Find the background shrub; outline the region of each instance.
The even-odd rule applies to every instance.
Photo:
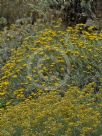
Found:
[[[14,23],[17,19],[26,17],[30,16],[31,11],[29,10],[31,10],[28,4],[31,4],[29,3],[34,4],[35,2],[35,0],[28,0],[30,1],[26,0],[12,0],[14,1],[10,0],[5,0],[7,1],[3,0],[0,0],[0,17],[5,17],[7,20],[8,24]]]

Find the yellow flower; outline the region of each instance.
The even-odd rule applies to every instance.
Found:
[[[92,68],[91,64],[90,66],[89,64],[87,67],[88,70],[91,70]]]
[[[17,75],[14,75],[13,78],[17,78]]]
[[[27,76],[27,78],[30,82],[31,81],[34,79],[30,76]]]
[[[4,96],[6,93],[7,92],[0,92],[0,96]]]

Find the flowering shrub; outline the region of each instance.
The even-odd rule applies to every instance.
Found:
[[[101,134],[102,102],[102,37],[102,33],[94,32],[94,27],[89,27],[87,31],[85,31],[86,26],[82,24],[78,24],[77,26],[73,27],[69,27],[64,31],[60,26],[60,21],[55,26],[55,21],[51,26],[35,25],[35,27],[30,25],[24,26],[20,26],[12,25],[10,30],[4,29],[6,30],[0,32],[0,99],[0,116],[0,136],[10,136],[21,135],[28,136],[32,135],[37,136],[48,136],[52,135],[57,136],[97,136]]]
[[[26,25],[19,26],[12,24],[9,29],[7,28],[6,27],[4,31],[0,31],[0,68],[4,65],[11,55],[12,49],[16,49],[15,50],[19,47],[20,47],[25,37],[30,36],[28,35],[33,35],[31,36],[35,35],[34,28],[33,26],[29,25],[29,24],[25,26]]]
[[[34,31],[29,28],[30,26],[23,31],[13,26],[13,31],[6,31],[6,36],[10,36],[8,39],[4,37],[5,32],[1,32],[1,47],[3,48],[6,42],[7,53],[10,52],[7,56],[7,61],[1,67],[0,74],[1,72],[0,81],[0,96],[4,102],[6,97],[6,101],[16,99],[24,99],[27,97],[35,97],[40,91],[40,95],[44,90],[55,90],[59,88],[59,90],[63,90],[63,85],[67,87],[71,85],[76,85],[82,88],[88,83],[95,82],[96,86],[95,91],[97,92],[102,86],[102,44],[102,34],[93,32],[94,27],[89,27],[87,31],[83,30],[84,26],[83,24],[78,24],[75,28],[69,27],[66,31],[60,30],[59,25],[56,25],[51,28],[47,28],[43,30],[36,32],[36,35],[34,35]],[[19,30],[16,32],[14,31]]]
[[[3,135],[8,136],[18,135],[21,136],[28,136],[32,135],[37,136],[54,136],[52,135],[61,136],[89,136],[95,134],[97,128],[101,126],[101,122],[102,116],[101,112],[102,104],[102,91],[101,89],[97,95],[94,94],[94,91],[95,83],[92,83],[88,85],[82,90],[81,90],[77,87],[70,87],[66,92],[64,97],[60,97],[58,91],[51,92],[49,93],[45,93],[36,100],[31,100],[27,99],[22,103],[13,107],[9,106],[4,111],[3,108],[1,112],[0,129],[0,135],[3,136]]]

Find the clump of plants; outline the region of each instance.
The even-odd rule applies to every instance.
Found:
[[[38,136],[52,135],[61,136],[96,136],[101,134],[102,102],[102,45],[102,33],[96,31],[95,27],[88,27],[84,24],[79,24],[73,27],[68,27],[66,30],[61,27],[61,20],[56,21],[58,22],[52,21],[51,26],[43,25],[38,23],[33,26],[29,24],[27,25],[11,25],[10,29],[6,28],[2,31],[0,31],[0,98],[1,118],[0,123],[0,135],[9,135],[11,136],[16,135],[27,136],[31,135]]]
[[[57,24],[53,26],[43,29],[37,32],[32,29],[27,28],[26,27],[22,33],[22,29],[17,29],[19,28],[14,27],[13,31],[6,31],[6,35],[9,35],[9,42],[7,42],[4,36],[3,36],[5,40],[6,44],[6,48],[10,46],[10,52],[8,57],[7,55],[7,61],[2,64],[0,71],[1,75],[0,78],[0,90],[1,102],[3,106],[9,101],[16,104],[17,103],[24,100],[29,97],[32,98],[36,98],[45,91],[50,91],[59,89],[60,91],[64,90],[65,91],[70,85],[74,85],[82,88],[89,83],[94,82],[96,83],[96,87],[94,91],[97,93],[102,86],[102,44],[101,46],[102,40],[102,34],[94,31],[94,27],[89,27],[87,32],[84,29],[85,25],[80,24],[75,27],[69,27],[64,31],[60,29],[59,22]],[[3,37],[0,42],[2,43],[4,42]],[[1,36],[4,35],[5,31],[1,33]],[[36,36],[35,33],[33,33],[36,32]],[[21,40],[16,40],[19,39]]]
[[[26,101],[20,104],[13,107],[12,106],[8,106],[6,110],[2,109],[1,111],[0,130],[0,134],[5,136],[7,135],[14,136],[12,135],[27,136],[33,135],[36,136],[50,136],[48,135],[54,136],[52,135],[61,136],[90,136],[90,135],[94,136],[98,134],[99,136],[101,133],[101,123],[102,115],[101,111],[102,105],[102,89],[96,94],[94,93],[94,89],[96,85],[94,82],[89,84],[81,90],[80,89],[80,88],[74,86],[69,88],[65,94],[64,98],[60,96],[57,90],[53,92],[47,93],[45,93],[36,100],[32,100],[26,99]]]
[[[35,11],[35,10],[40,13],[38,14],[42,14],[48,18],[51,16],[55,16],[55,20],[56,19],[60,17],[62,19],[64,26],[68,26],[70,25],[72,26],[79,23],[86,23],[88,19],[96,20],[96,16],[97,2],[94,0],[93,1],[89,0],[42,0],[44,1],[40,0],[39,1],[39,2],[34,5],[32,4],[29,5],[31,6],[33,11]],[[50,15],[48,16],[47,17],[48,11]]]

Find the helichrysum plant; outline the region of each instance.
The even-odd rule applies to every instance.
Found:
[[[102,97],[101,99],[102,94],[101,89],[97,95],[94,94],[94,91],[95,83],[90,83],[82,90],[81,90],[77,87],[73,86],[68,89],[64,97],[61,97],[58,92],[58,91],[51,92],[49,93],[45,93],[36,100],[30,100],[28,99],[24,102],[20,104],[13,107],[9,106],[4,110],[2,109],[1,113],[0,128],[0,132],[1,136],[5,135],[6,136],[11,135],[9,136],[18,135],[24,135],[28,136],[32,135],[37,136],[50,136],[48,135],[54,136],[52,135],[61,136],[89,136],[94,134],[97,130],[97,128],[101,126],[101,120],[102,116],[101,112],[102,104]]]

